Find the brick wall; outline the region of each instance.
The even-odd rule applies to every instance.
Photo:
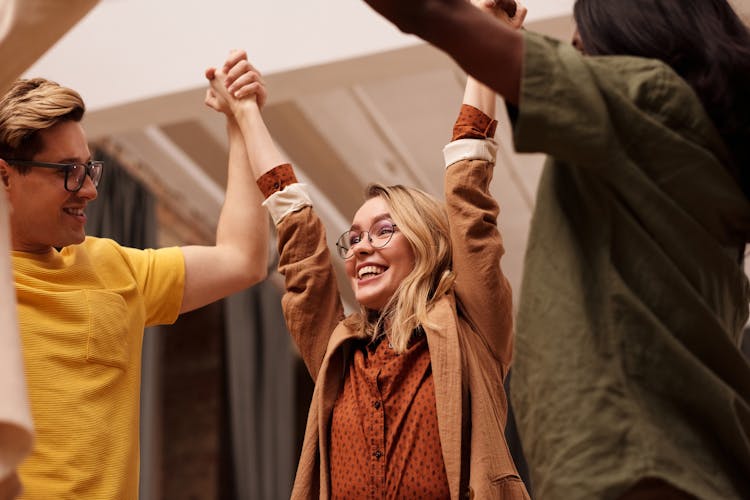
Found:
[[[227,430],[223,354],[223,303],[215,303],[180,317],[176,324],[164,331],[162,354],[162,461],[161,480],[162,498],[172,500],[212,500],[232,497],[226,473],[231,467],[225,434]]]

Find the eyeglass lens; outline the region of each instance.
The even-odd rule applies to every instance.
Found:
[[[66,190],[73,192],[80,190],[84,183],[87,173],[92,180],[95,187],[97,188],[102,175],[103,163],[101,162],[90,162],[87,164],[73,164],[66,167]]]
[[[359,231],[351,230],[344,233],[338,240],[337,245],[340,255],[344,258],[350,258],[353,254],[353,247],[361,242],[368,235],[370,245],[374,248],[381,248],[387,245],[391,239],[395,230],[395,224],[388,220],[379,220],[367,231]]]

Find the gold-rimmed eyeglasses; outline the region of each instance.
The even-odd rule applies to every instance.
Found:
[[[362,242],[367,234],[368,243],[374,248],[382,248],[388,245],[397,229],[397,225],[389,220],[381,220],[374,223],[368,231],[362,231],[351,229],[343,233],[338,239],[336,244],[339,255],[344,259],[348,259],[352,257],[354,253],[354,247]]]

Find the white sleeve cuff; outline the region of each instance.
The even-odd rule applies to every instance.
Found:
[[[494,164],[498,148],[498,144],[492,139],[459,139],[448,144],[444,147],[443,151],[445,162],[445,167],[447,168],[457,162],[464,160],[474,160],[472,159],[485,160]]]
[[[285,187],[282,191],[278,191],[274,193],[265,200],[263,204],[267,209],[274,223],[277,224],[286,216],[291,213],[298,211],[307,206],[312,206],[312,202],[303,183],[295,183]]]

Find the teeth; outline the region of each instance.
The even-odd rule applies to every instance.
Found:
[[[65,208],[64,211],[69,214],[76,216],[83,216],[84,214],[84,210],[79,208]]]
[[[358,272],[358,278],[362,279],[364,277],[371,274],[374,275],[378,275],[384,272],[384,268],[378,266],[374,266],[370,265],[371,266],[365,266],[361,268]]]

